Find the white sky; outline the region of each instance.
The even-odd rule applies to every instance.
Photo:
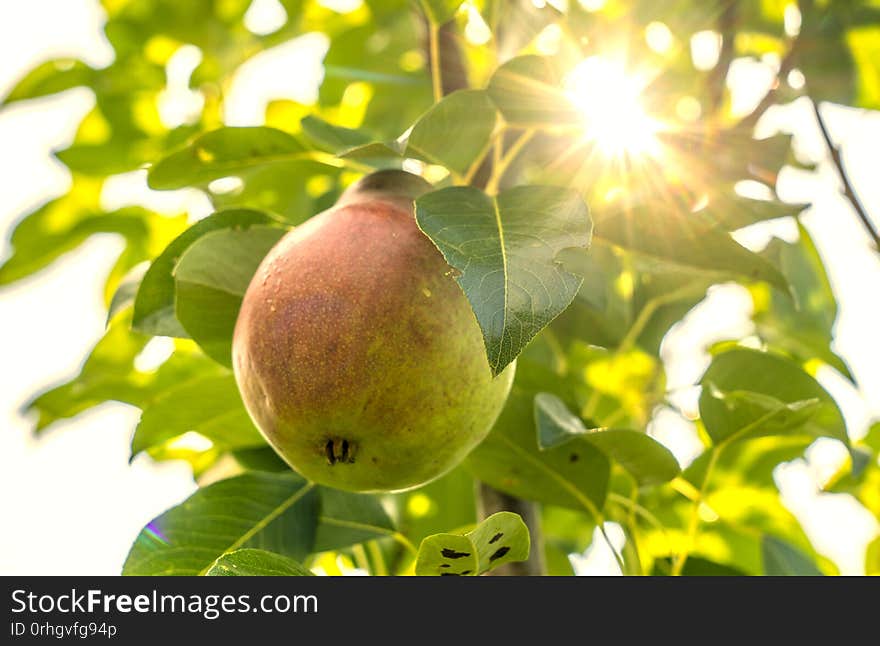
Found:
[[[0,574],[118,574],[132,539],[149,519],[189,495],[194,488],[187,466],[180,463],[156,464],[142,456],[129,466],[129,440],[139,413],[125,405],[108,403],[36,439],[28,433],[30,424],[19,415],[21,405],[34,392],[75,375],[87,350],[103,334],[102,284],[122,244],[111,236],[97,237],[36,275],[0,292]],[[806,221],[827,264],[841,305],[835,348],[848,362],[863,387],[860,395],[832,376],[822,380],[841,403],[854,437],[861,437],[870,418],[880,416],[880,350],[876,338],[880,325],[878,290],[880,259],[868,250],[866,235],[835,189],[834,174],[826,167],[820,180],[791,170],[778,186],[784,199],[814,203]],[[94,102],[87,90],[76,90],[0,112],[0,233],[0,259],[8,252],[7,233],[20,214],[67,189],[68,172],[48,155],[71,140],[77,123]],[[95,0],[6,0],[0,4],[0,97],[31,66],[54,56],[76,56],[95,66],[108,63],[113,53],[101,33],[102,14]],[[875,520],[845,496],[817,495],[815,480],[841,458],[838,447],[829,441],[812,450],[810,463],[799,461],[779,470],[787,504],[801,519],[820,551],[833,558],[845,572],[860,573],[865,543],[879,531]],[[749,330],[742,292],[732,285],[715,288],[707,302],[665,340],[664,351],[671,387],[692,383],[706,366],[706,355],[696,350],[702,340]],[[310,97],[310,90],[266,81],[291,75],[266,73],[270,67],[291,69],[291,59],[313,85],[321,78],[317,59],[326,44],[314,34],[268,54],[235,81],[228,118],[234,125],[260,124],[266,100],[283,96]],[[826,110],[834,136],[844,144],[851,175],[869,211],[880,215],[880,189],[873,160],[880,137],[880,116],[832,106]],[[142,174],[134,173],[116,179],[102,196],[109,207],[139,201],[157,210],[203,212],[205,201],[186,191],[160,195],[146,190]],[[769,113],[765,128],[777,121],[797,130],[796,149],[817,160],[825,153],[805,103]],[[686,427],[668,423],[651,430],[685,459],[693,449]],[[574,562],[584,574],[609,572],[607,549],[600,546]],[[749,81],[747,62],[736,73],[745,83],[734,88],[741,102],[762,89]],[[766,239],[766,233],[754,232],[744,244]]]

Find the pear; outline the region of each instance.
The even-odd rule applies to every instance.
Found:
[[[234,333],[233,363],[236,380],[250,415],[271,446],[297,472],[316,483],[351,491],[400,491],[422,485],[455,467],[488,434],[508,396],[515,368],[513,364],[493,379],[486,357],[480,328],[451,268],[428,237],[418,228],[413,212],[413,199],[432,188],[424,179],[400,170],[374,172],[346,190],[335,205],[286,234],[262,261],[244,297]]]

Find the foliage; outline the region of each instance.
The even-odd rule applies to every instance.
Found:
[[[847,365],[831,348],[838,306],[821,257],[799,217],[806,205],[782,203],[774,191],[781,167],[798,164],[786,133],[756,140],[752,127],[767,107],[803,96],[869,109],[880,109],[880,7],[869,1],[804,1],[535,3],[524,0],[367,0],[342,14],[315,0],[282,0],[287,20],[270,34],[254,34],[244,26],[250,0],[103,0],[114,61],[101,70],[75,60],[51,60],[34,67],[2,100],[1,107],[84,86],[96,100],[71,145],[55,154],[73,175],[70,191],[23,216],[11,236],[13,253],[0,269],[0,285],[32,275],[96,233],[120,234],[126,245],[107,280],[108,328],[77,377],[34,398],[38,431],[111,399],[143,409],[131,453],[189,461],[201,487],[191,498],[147,524],[130,551],[124,574],[307,575],[317,567],[333,574],[354,565],[375,574],[476,574],[529,555],[529,531],[517,515],[501,512],[478,523],[475,480],[541,505],[540,540],[550,573],[572,573],[565,554],[584,550],[605,520],[622,524],[627,544],[618,557],[625,573],[805,575],[834,572],[781,502],[772,472],[777,465],[801,457],[815,437],[828,437],[847,445],[852,459],[826,488],[851,494],[880,519],[877,425],[862,442],[854,442],[834,398],[815,380],[818,366],[831,368],[857,387]],[[422,173],[436,188],[415,201],[417,223],[450,263],[482,329],[492,373],[517,360],[514,388],[495,428],[459,469],[412,492],[361,496],[316,486],[292,472],[267,446],[244,411],[230,368],[230,340],[242,296],[260,260],[285,231],[332,204],[345,187],[371,169],[399,166]],[[717,284],[731,281],[748,290],[753,303],[754,334],[716,345],[700,382],[699,411],[677,411],[669,401],[660,349],[663,338]],[[230,127],[224,124],[224,97],[239,66],[261,52],[314,30],[328,36],[323,78],[314,104],[269,103],[264,126]],[[641,103],[663,128],[652,134],[649,151],[608,150],[582,102],[601,102],[610,86],[572,87],[570,80],[586,57],[625,57],[624,68],[641,80]],[[145,168],[150,188],[196,188],[210,199],[216,213],[197,222],[140,208],[101,209],[99,195],[108,177]],[[733,115],[726,79],[732,60],[777,57],[779,80],[751,114]],[[184,120],[170,121],[159,113],[169,59],[184,46],[196,46],[202,56],[188,83],[202,107]],[[663,412],[691,424],[704,452],[683,466],[651,433]],[[775,239],[760,253],[741,246],[733,232],[756,223],[782,219],[797,222],[798,241]],[[696,68],[687,44],[694,33],[717,30],[724,42],[713,65]],[[140,371],[134,361],[152,337],[174,337],[174,353],[154,371]],[[658,24],[670,31],[665,49],[644,36]],[[866,554],[867,571],[880,571],[877,540]],[[770,199],[741,195],[744,181]]]

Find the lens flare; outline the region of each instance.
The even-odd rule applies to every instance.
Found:
[[[596,55],[585,59],[574,68],[567,78],[565,86],[566,94],[584,117],[587,138],[595,141],[601,152],[608,156],[656,155],[659,151],[659,145],[656,135],[661,125],[645,112],[640,99],[645,85],[645,80],[627,72],[626,67],[622,62]]]

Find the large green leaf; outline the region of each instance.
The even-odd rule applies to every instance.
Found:
[[[406,156],[419,158],[430,163],[441,165],[459,174],[465,174],[473,163],[488,146],[496,124],[497,114],[494,106],[483,90],[463,90],[449,94],[427,111],[416,123],[408,137],[406,145]]]
[[[530,540],[528,528],[518,515],[510,512],[498,512],[485,519],[472,530],[464,534],[437,534],[425,538],[420,545],[415,568],[416,574],[422,576],[476,576],[509,562],[526,560],[529,556]]]
[[[196,223],[172,241],[152,263],[141,281],[135,300],[132,327],[146,334],[170,336],[189,336],[177,320],[174,313],[175,283],[172,273],[176,264],[185,251],[197,240],[207,233],[215,230],[231,228],[243,230],[254,224],[270,224],[272,220],[265,214],[255,211],[242,209],[223,211],[212,215]]]
[[[206,184],[215,179],[239,174],[261,165],[310,158],[310,153],[295,137],[283,131],[267,127],[230,127],[209,132],[199,136],[184,148],[175,152],[156,163],[149,171],[148,178],[150,187],[156,189],[173,189]]]
[[[313,576],[312,572],[291,558],[264,550],[252,549],[241,549],[224,554],[213,563],[205,574],[209,576]]]
[[[645,433],[625,429],[587,428],[581,419],[572,413],[561,399],[549,393],[539,393],[534,400],[534,414],[540,449],[547,450],[580,439],[591,444],[629,471],[642,484],[647,485],[669,481],[679,473],[677,460],[668,449]]]
[[[395,535],[394,524],[388,516],[377,497],[370,495],[350,493],[328,488],[320,487],[321,506],[314,548],[315,552],[335,550],[366,541]]]
[[[596,219],[594,235],[598,238],[617,245],[656,262],[661,266],[680,266],[725,277],[733,276],[765,281],[786,292],[788,288],[785,278],[777,268],[760,256],[746,249],[733,240],[728,233],[714,225],[709,220],[663,206],[654,205],[606,214]]]
[[[591,222],[587,207],[575,192],[553,187],[519,186],[491,197],[473,187],[452,187],[425,194],[416,200],[416,217],[419,226],[439,248],[448,263],[460,272],[457,280],[471,304],[482,331],[489,364],[495,376],[513,361],[531,339],[570,304],[582,283],[582,279],[564,270],[556,259],[560,251],[572,247],[588,247],[590,240]]]
[[[208,232],[188,247],[179,260],[174,270],[175,288],[175,314],[184,328],[208,355],[224,365],[231,366],[231,347],[233,332],[243,297],[259,264],[268,252],[285,233],[284,229],[255,225],[245,229],[221,229]]]
[[[717,443],[735,437],[798,432],[815,436],[828,436],[848,444],[846,425],[839,409],[829,394],[797,364],[779,355],[736,346],[716,355],[700,381],[703,387],[699,402],[701,418],[711,438]]]
[[[577,123],[581,118],[560,87],[561,77],[556,65],[550,58],[531,55],[511,59],[495,71],[488,84],[488,93],[503,115],[506,122],[514,126],[527,127],[555,126],[565,123]]]
[[[134,543],[123,567],[123,575],[193,575],[205,572],[221,555],[243,548],[260,548],[301,560],[313,547],[319,509],[319,497],[313,486],[293,473],[277,474],[252,472],[212,484],[199,490],[186,501],[157,517],[144,528]]]
[[[253,424],[242,402],[234,377],[230,374],[202,377],[174,386],[166,391],[144,410],[132,440],[132,456],[188,432],[196,432],[210,440],[219,448],[232,449],[265,445],[265,441]]]
[[[765,574],[769,576],[822,576],[822,573],[810,558],[784,541],[769,535],[765,535],[762,540],[762,553]]]

